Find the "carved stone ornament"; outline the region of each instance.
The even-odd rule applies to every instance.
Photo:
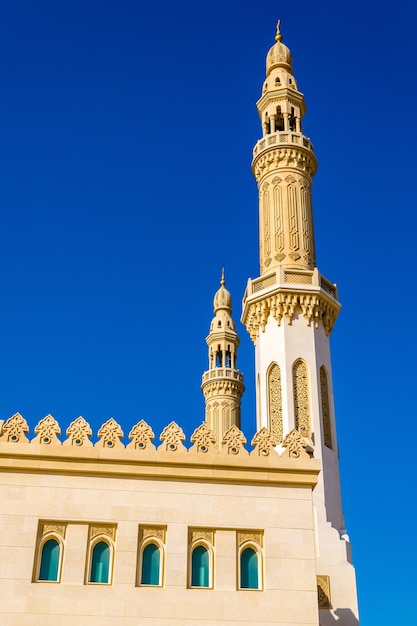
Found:
[[[49,533],[54,533],[59,536],[63,539],[65,539],[66,529],[67,525],[62,523],[56,522],[45,522],[40,525],[40,536],[42,537]]]
[[[204,421],[198,428],[194,430],[190,440],[195,445],[190,448],[190,450],[195,450],[200,453],[205,453],[209,451],[214,450],[216,445],[216,438],[213,432],[210,430]]]
[[[289,458],[310,458],[308,454],[305,450],[307,444],[304,437],[300,434],[298,430],[294,429],[285,437],[282,445],[286,449],[281,456]]]
[[[142,419],[132,428],[129,434],[129,439],[132,441],[125,448],[132,448],[141,450],[150,449],[155,450],[155,446],[152,442],[155,437],[154,433],[149,425]]]
[[[140,543],[149,538],[155,538],[159,539],[163,543],[165,543],[166,531],[166,527],[160,526],[140,526],[139,531],[139,539]]]
[[[238,547],[247,542],[252,542],[256,544],[262,548],[263,546],[263,532],[259,531],[237,531],[237,543]]]
[[[179,450],[186,450],[186,449],[182,442],[186,439],[183,431],[173,420],[163,431],[160,436],[160,439],[163,443],[158,447],[170,452],[175,452]]]
[[[27,422],[20,413],[16,413],[5,422],[3,426],[2,435],[0,438],[0,441],[4,442],[21,443],[28,443],[29,441],[25,434],[29,432],[29,428]]]
[[[48,415],[40,420],[36,427],[34,431],[37,436],[31,441],[46,445],[61,445],[61,441],[56,436],[61,434],[61,429],[57,421],[53,417],[52,415]]]
[[[264,427],[257,433],[255,435],[250,444],[255,447],[254,448],[250,455],[268,456],[272,453],[277,455],[275,448],[277,442],[275,438],[271,432]]]
[[[309,326],[313,321],[317,330],[321,321],[327,336],[332,330],[341,306],[337,304],[333,305],[326,301],[318,294],[282,292],[267,297],[250,305],[245,321],[245,324],[253,342],[255,343],[260,330],[264,331],[270,315],[272,315],[280,326],[283,317],[289,325],[292,323],[297,307],[301,309],[305,321]]]
[[[66,431],[67,438],[63,443],[63,445],[74,446],[81,446],[92,447],[93,445],[89,438],[92,434],[91,428],[88,422],[81,416],[80,416],[70,424]]]
[[[114,419],[115,418],[111,418],[103,424],[98,432],[98,435],[100,439],[96,442],[95,447],[116,448],[124,448],[124,444],[120,441],[123,437],[124,434],[120,426]]]
[[[192,544],[200,540],[204,540],[211,545],[214,546],[214,542],[215,530],[206,528],[197,529],[193,529],[189,529],[189,543]]]
[[[234,424],[225,434],[223,438],[222,445],[222,450],[226,450],[228,454],[237,455],[241,453],[245,453],[248,454],[244,447],[247,441],[241,430]]]
[[[273,170],[277,170],[281,168],[293,167],[304,172],[308,178],[312,178],[317,170],[317,161],[313,153],[307,147],[294,147],[283,148],[279,147],[265,152],[261,150],[254,158],[252,165],[253,172],[258,183],[264,176]]]
[[[115,540],[116,530],[116,526],[113,524],[99,524],[95,525],[90,525],[89,530],[89,537],[91,541],[96,537],[102,535],[108,536],[113,542]]]
[[[317,585],[318,599],[319,609],[331,609],[330,590],[330,580],[329,576],[325,575],[317,575]]]

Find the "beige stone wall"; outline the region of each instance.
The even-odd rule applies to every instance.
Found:
[[[6,626],[52,625],[115,626],[211,625],[266,624],[318,626],[318,611],[313,520],[312,491],[319,469],[319,462],[307,458],[253,457],[242,451],[229,457],[213,456],[207,464],[189,452],[174,453],[164,477],[146,473],[152,463],[143,463],[126,450],[70,449],[58,445],[54,450],[37,444],[4,444],[0,445],[0,573],[1,585],[0,622]],[[139,524],[166,526],[166,551],[162,588],[137,586]],[[61,579],[60,583],[32,582],[40,521],[66,523]],[[114,537],[115,552],[111,585],[85,584],[90,525],[101,527],[116,525]],[[188,571],[190,527],[213,530],[213,589],[189,589]],[[263,559],[263,587],[260,591],[238,590],[238,533],[261,537]],[[153,458],[159,468],[164,464],[156,451]],[[113,458],[115,471],[111,471]]]

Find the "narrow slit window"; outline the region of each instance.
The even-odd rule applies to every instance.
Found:
[[[59,575],[59,566],[61,549],[58,541],[54,539],[50,539],[43,544],[40,563],[38,580],[43,581],[57,582]]]
[[[160,548],[155,543],[149,543],[144,548],[142,554],[141,583],[143,585],[160,586],[161,556]]]
[[[110,560],[110,547],[105,541],[100,541],[94,545],[92,552],[89,582],[95,583],[108,584],[109,582]]]
[[[259,589],[258,557],[257,552],[251,548],[246,548],[241,552],[240,559],[240,589]]]

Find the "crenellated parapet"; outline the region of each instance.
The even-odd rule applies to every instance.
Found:
[[[257,468],[259,480],[269,482],[268,473],[273,468],[287,472],[294,471],[298,477],[286,475],[280,481],[315,483],[321,464],[307,453],[308,441],[297,431],[290,432],[282,443],[283,451],[281,455],[276,451],[276,442],[273,436],[266,428],[262,428],[251,440],[252,449],[246,449],[247,438],[236,425],[232,425],[224,435],[219,447],[215,435],[204,421],[191,435],[189,448],[185,445],[186,437],[181,427],[173,421],[164,428],[159,438],[161,443],[157,448],[154,444],[155,435],[150,426],[142,419],[129,432],[130,444],[123,444],[123,428],[111,417],[98,430],[96,443],[91,442],[92,430],[87,421],[80,417],[73,421],[66,430],[67,437],[62,442],[58,437],[62,429],[51,414],[40,420],[34,429],[35,437],[30,438],[27,420],[17,413],[4,422],[0,422],[0,468],[6,469],[15,466],[42,472],[55,471],[96,474],[107,473],[123,473],[164,477],[181,475],[185,478],[235,480],[236,476],[227,477],[227,467],[240,468],[241,475],[239,480],[245,480]],[[294,460],[301,461],[301,466],[288,467]]]

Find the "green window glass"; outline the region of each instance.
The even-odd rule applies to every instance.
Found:
[[[101,541],[94,546],[91,559],[91,566],[89,582],[100,583],[108,583],[109,581],[110,546],[105,542]]]
[[[195,548],[192,553],[191,566],[192,570],[191,574],[191,586],[196,587],[209,587],[209,556],[208,551],[205,547],[200,545]]]
[[[60,544],[54,539],[50,539],[43,544],[38,580],[46,581],[58,581],[58,577],[60,553]]]
[[[160,583],[160,550],[157,545],[150,543],[143,548],[142,557],[141,584],[146,585],[153,585],[158,586]]]
[[[251,548],[247,548],[241,552],[240,561],[240,587],[244,589],[259,589],[258,568],[258,554]]]

